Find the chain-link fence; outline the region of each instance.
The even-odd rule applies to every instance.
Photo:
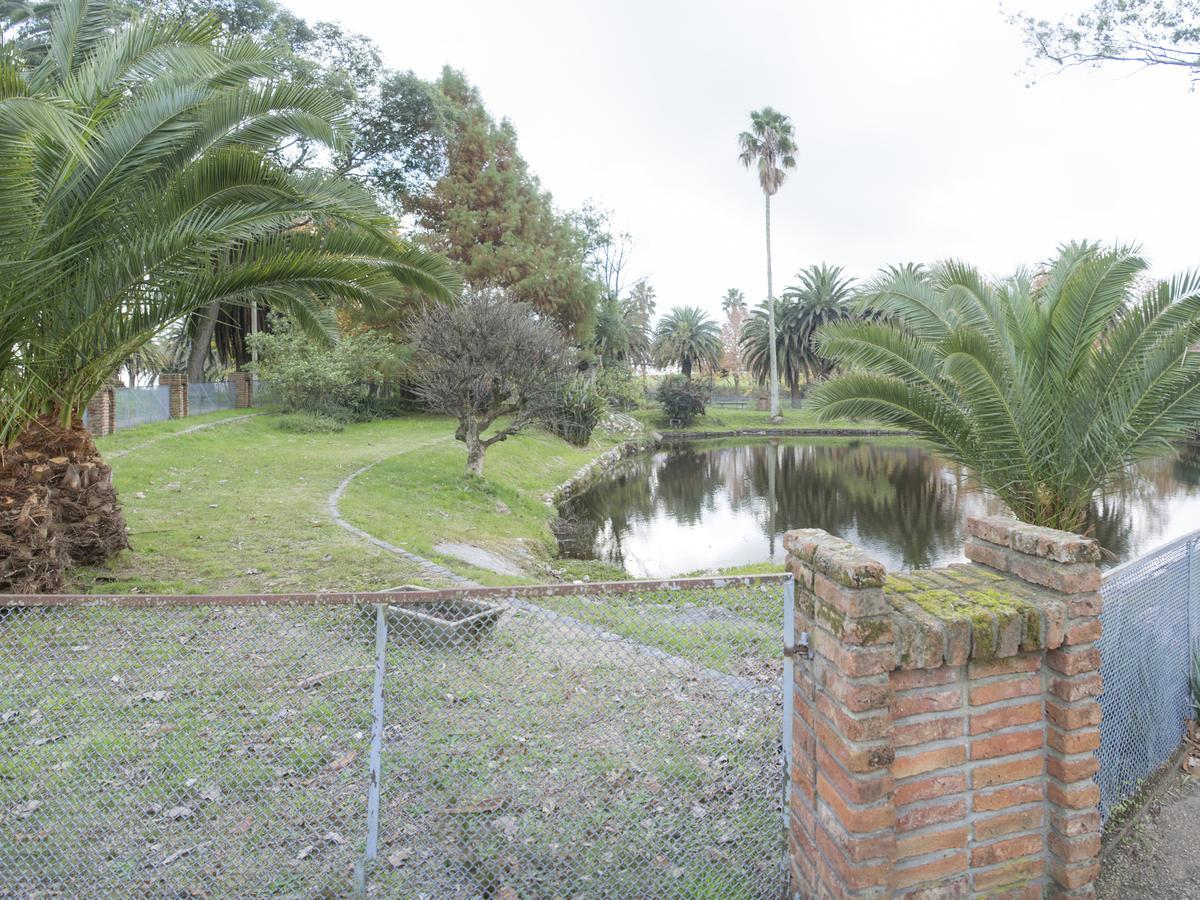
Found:
[[[114,428],[118,430],[144,424],[168,420],[170,416],[170,392],[167,386],[134,388],[118,388],[114,390]]]
[[[781,656],[784,576],[614,585],[266,598],[6,598],[0,624],[0,896],[344,896],[361,889],[375,896],[426,898],[677,897],[780,897],[784,890]]]
[[[208,382],[188,383],[188,415],[198,415],[206,413],[234,408],[236,394],[236,390],[230,382]]]
[[[1102,713],[1098,781],[1101,793],[1101,811],[1106,818],[1141,787],[1177,750],[1192,712],[1190,687],[1194,656],[1200,646],[1200,532],[1195,532],[1107,572],[1103,584],[1103,633],[1100,644],[1103,691],[1100,698]]]

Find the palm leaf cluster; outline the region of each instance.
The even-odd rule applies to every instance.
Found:
[[[694,369],[711,371],[719,366],[722,349],[719,326],[698,307],[682,306],[674,308],[661,319],[656,329],[653,349],[655,364],[662,368],[679,367],[684,376],[690,378]]]
[[[52,416],[65,427],[119,366],[173,322],[216,301],[243,305],[255,300],[290,315],[312,334],[328,334],[332,322],[326,311],[332,299],[363,305],[387,304],[408,286],[437,297],[450,297],[456,285],[442,261],[399,244],[371,198],[353,183],[323,174],[288,174],[267,153],[286,138],[299,136],[334,151],[343,144],[347,128],[337,102],[323,91],[282,78],[270,51],[247,39],[224,39],[215,18],[187,23],[148,18],[119,23],[98,0],[64,0],[54,5],[45,32],[0,48],[0,362],[0,447],[10,443],[38,416]]]
[[[1200,354],[1194,348],[1200,338],[1200,273],[1188,273],[1143,289],[1147,263],[1134,248],[1075,243],[1064,246],[1042,271],[991,281],[966,265],[951,262],[928,270],[896,270],[871,287],[864,301],[881,316],[876,320],[840,322],[826,326],[819,334],[819,352],[851,364],[853,370],[814,389],[813,403],[824,418],[862,417],[912,430],[949,458],[968,466],[1021,520],[1073,531],[1086,529],[1090,502],[1096,490],[1120,478],[1132,460],[1165,452],[1200,421]]]

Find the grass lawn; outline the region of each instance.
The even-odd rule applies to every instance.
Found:
[[[77,570],[68,589],[86,592],[234,593],[382,589],[410,582],[439,586],[419,577],[417,566],[341,529],[329,513],[328,499],[347,475],[382,458],[385,462],[354,480],[339,507],[344,518],[374,535],[433,559],[432,545],[442,540],[462,541],[499,550],[521,546],[535,559],[550,547],[546,523],[550,511],[540,498],[615,441],[596,439],[590,448],[576,448],[539,430],[490,448],[484,482],[463,475],[465,453],[447,419],[420,415],[355,425],[337,434],[292,434],[273,429],[269,413],[180,435],[175,432],[235,415],[224,412],[126,430],[97,441],[102,453],[111,453],[114,477],[130,528],[133,550],[107,566]],[[505,579],[450,560],[444,560],[453,571],[493,582]],[[570,577],[612,570],[583,562],[563,572]]]
[[[744,409],[709,406],[705,415],[699,417],[690,425],[681,429],[673,429],[664,418],[661,409],[656,405],[633,411],[629,413],[647,426],[661,430],[675,430],[697,432],[747,429],[792,428],[885,430],[869,423],[846,420],[838,420],[831,422],[819,422],[813,412],[807,409],[794,410],[786,407],[782,410],[783,423],[771,423],[769,413],[750,408]]]

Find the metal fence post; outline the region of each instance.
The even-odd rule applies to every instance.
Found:
[[[795,635],[795,579],[790,575],[784,583],[783,599],[784,605],[783,652],[783,728],[782,741],[784,768],[783,779],[783,815],[784,879],[790,895],[791,863],[788,855],[790,844],[790,823],[791,773],[793,757],[792,740],[795,684],[794,669]]]
[[[375,652],[372,729],[369,766],[366,846],[363,858],[355,868],[355,892],[357,897],[366,897],[366,865],[376,859],[378,850],[379,811],[381,778],[381,764],[384,704],[383,692],[386,667],[386,656],[388,623],[387,604],[376,604]]]

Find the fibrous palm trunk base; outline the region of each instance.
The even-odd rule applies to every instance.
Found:
[[[64,569],[70,565],[91,565],[103,562],[129,546],[125,523],[112,482],[111,468],[103,462],[88,431],[77,421],[65,429],[53,417],[44,417],[31,425],[13,446],[4,452],[0,467],[0,510],[7,514],[0,522],[0,546],[23,547],[28,557],[22,569],[30,575],[23,583],[20,569],[9,570],[7,563],[0,563],[0,590],[26,593],[60,589]],[[7,511],[31,502],[36,497],[28,519]],[[43,524],[31,531],[32,520]],[[46,512],[31,512],[34,507]]]

